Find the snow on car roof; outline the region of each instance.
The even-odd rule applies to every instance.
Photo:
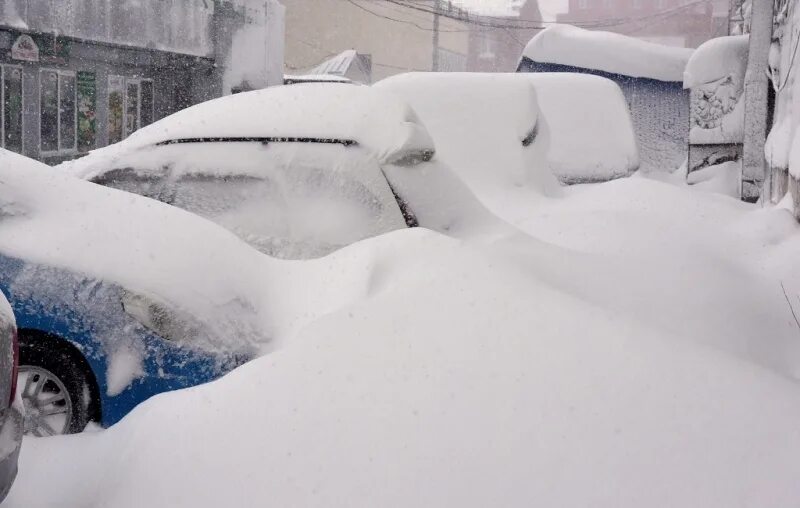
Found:
[[[126,153],[172,140],[196,138],[309,138],[354,141],[379,159],[387,160],[408,150],[433,151],[433,143],[412,109],[396,98],[368,87],[352,86],[333,86],[323,83],[306,83],[289,86],[279,86],[217,98],[182,110],[141,129],[119,143],[93,151],[82,159],[65,164],[65,168],[84,178],[109,169],[112,162]]]
[[[684,70],[693,50],[651,43],[628,36],[601,31],[591,31],[568,25],[554,25],[542,31],[532,38],[523,51],[523,56],[537,62],[559,64],[591,69],[635,77],[648,78],[663,81],[682,82]]]
[[[706,83],[712,82],[730,75],[743,76],[746,68],[749,48],[749,35],[739,35],[714,38],[704,43],[694,51],[686,67],[683,79],[684,88],[691,88]]]

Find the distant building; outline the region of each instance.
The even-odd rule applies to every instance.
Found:
[[[483,72],[513,72],[516,68],[525,45],[541,30],[541,15],[537,0],[518,0],[514,5],[513,11],[505,16],[475,16],[470,26],[470,33],[467,66],[468,71]]]
[[[730,0],[569,0],[568,11],[557,16],[557,22],[604,30],[636,37],[646,41],[669,45],[693,48],[712,38],[728,34],[728,25]]]
[[[439,1],[439,8],[452,16],[440,16],[438,42],[434,36],[433,1],[416,3],[405,6],[386,1],[302,0],[281,0],[286,8],[286,43],[285,73],[290,74],[302,74],[320,66],[327,68],[342,60],[339,56],[350,49],[359,59],[350,61],[360,67],[358,72],[368,84],[394,74],[411,71],[431,71],[434,67],[434,54],[439,70],[454,71],[466,71],[470,25],[460,19],[468,14],[445,0]],[[365,72],[366,64],[370,69]]]
[[[139,128],[182,108],[221,95],[282,82],[283,7],[275,0],[57,0],[1,0],[0,8],[0,146],[48,162],[56,162],[123,139]]]

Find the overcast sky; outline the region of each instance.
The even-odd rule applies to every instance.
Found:
[[[486,11],[490,13],[502,12],[504,7],[509,4],[509,0],[459,0],[459,2],[468,7],[480,11]],[[555,13],[565,11],[569,0],[539,0],[539,5],[544,17],[549,18],[554,17]]]

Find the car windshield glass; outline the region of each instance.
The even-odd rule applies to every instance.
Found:
[[[108,185],[152,197],[211,219],[227,228],[263,252],[281,258],[302,258],[317,257],[359,240],[407,226],[378,163],[353,147],[335,144],[293,143],[219,142],[215,143],[183,143],[160,146],[146,152],[139,158],[126,161],[131,168],[107,172],[101,179]]]

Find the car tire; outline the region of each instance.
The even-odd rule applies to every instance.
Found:
[[[67,343],[50,335],[23,330],[19,330],[20,375],[18,392],[22,398],[26,413],[25,418],[25,432],[40,436],[77,433],[83,431],[92,418],[93,390],[90,389],[90,381],[86,363],[82,356]],[[59,411],[69,409],[63,413],[47,415],[50,411]],[[47,417],[51,423],[41,421]]]

